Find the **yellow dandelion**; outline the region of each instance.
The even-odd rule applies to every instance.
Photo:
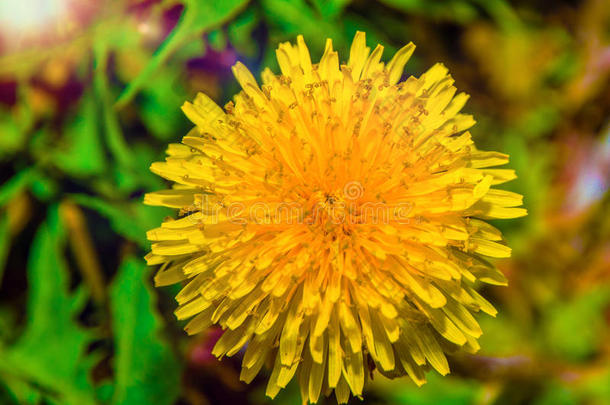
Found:
[[[196,127],[178,144],[170,144],[166,161],[152,164],[151,171],[175,183],[171,189],[147,194],[144,203],[180,209],[180,220],[169,219],[147,234],[152,243],[149,265],[163,264],[155,279],[158,286],[188,281],[176,298],[178,319],[192,318],[184,329],[192,335],[218,323],[224,330],[212,353],[218,357],[234,355],[245,347],[240,378],[249,383],[266,363],[272,368],[266,393],[273,398],[296,374],[304,402],[316,402],[323,391],[328,396],[333,389],[339,403],[346,403],[351,394],[359,397],[373,369],[389,377],[408,375],[418,386],[425,382],[424,371],[431,366],[444,376],[450,370],[444,353],[461,348],[475,353],[482,332],[472,313],[480,310],[495,316],[496,310],[472,287],[476,280],[492,284],[506,284],[505,278],[484,257],[508,257],[511,253],[498,230],[482,220],[489,218],[512,218],[525,215],[520,195],[491,187],[515,178],[513,170],[488,168],[507,163],[508,155],[477,150],[466,130],[474,124],[472,116],[459,113],[469,96],[457,93],[445,66],[436,64],[419,78],[411,77],[399,83],[404,66],[415,48],[411,43],[399,50],[387,64],[381,63],[382,45],[370,52],[361,31],[354,38],[347,64],[341,64],[329,38],[320,62],[314,65],[301,35],[296,44],[282,43],[276,51],[281,76],[264,69],[261,87],[243,64],[237,63],[232,70],[243,90],[223,110],[202,93],[182,109]]]

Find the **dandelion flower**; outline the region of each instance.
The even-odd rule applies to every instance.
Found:
[[[271,369],[266,393],[272,398],[296,376],[304,402],[316,402],[321,394],[334,391],[339,404],[363,393],[363,386],[374,369],[391,378],[407,374],[418,386],[425,382],[424,372],[431,367],[444,375],[450,371],[444,354],[458,349],[476,352],[481,329],[472,314],[480,310],[495,316],[495,308],[474,289],[475,281],[503,285],[507,280],[485,258],[511,255],[498,230],[482,220],[490,218],[512,218],[525,215],[520,195],[492,187],[515,178],[513,170],[489,168],[508,162],[506,154],[476,150],[468,130],[474,123],[472,116],[459,113],[469,96],[457,93],[446,67],[438,63],[420,77],[399,82],[405,65],[415,48],[411,43],[400,49],[387,64],[381,62],[383,47],[368,48],[362,31],[355,35],[347,63],[341,64],[329,38],[320,62],[314,65],[301,35],[295,45],[282,42],[276,52],[281,74],[263,70],[261,87],[243,64],[238,63],[232,68],[242,90],[223,110],[203,93],[181,107],[195,126],[179,144],[170,144],[166,161],[154,163],[150,170],[174,183],[172,189],[146,194],[145,203],[179,209],[180,219],[168,219],[147,234],[153,245],[146,261],[151,265],[163,265],[154,279],[159,286],[187,281],[177,297],[177,318],[190,320],[184,329],[193,335],[217,323],[225,330],[212,351],[216,357],[232,356],[244,348],[241,379],[249,383],[266,363]]]

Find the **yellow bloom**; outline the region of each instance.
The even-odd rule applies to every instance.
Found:
[[[155,279],[158,286],[189,280],[178,296],[177,318],[190,320],[185,329],[191,335],[218,323],[225,331],[212,352],[218,357],[233,355],[246,345],[241,378],[249,383],[265,363],[273,366],[266,393],[273,398],[296,374],[304,401],[316,402],[321,392],[329,394],[333,389],[340,404],[361,393],[372,368],[391,378],[407,374],[419,385],[425,382],[424,371],[431,366],[444,375],[450,371],[444,353],[461,347],[474,353],[478,348],[477,339],[482,332],[472,313],[480,310],[495,316],[495,308],[474,290],[474,281],[505,285],[505,278],[481,256],[504,257],[511,255],[498,230],[481,219],[525,216],[521,195],[491,188],[516,177],[512,170],[488,168],[509,161],[503,153],[477,151],[467,130],[475,123],[471,116],[458,113],[469,96],[457,92],[445,67],[438,63],[419,78],[411,77],[399,83],[403,68],[413,51],[413,43],[401,48],[387,64],[380,61],[383,49],[379,44],[371,53],[361,32],[355,35],[347,64],[341,65],[329,39],[320,62],[314,65],[301,35],[295,44],[281,43],[276,54],[282,75],[263,70],[261,87],[242,63],[232,69],[243,90],[223,110],[202,93],[182,109],[196,127],[178,144],[169,145],[167,161],[152,164],[151,171],[175,183],[172,189],[147,194],[145,203],[179,209],[182,219],[168,220],[148,234],[153,250],[147,257],[149,265],[163,264]]]

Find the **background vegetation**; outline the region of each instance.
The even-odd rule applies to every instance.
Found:
[[[529,217],[498,222],[514,252],[511,259],[497,262],[509,279],[509,287],[486,288],[483,292],[500,310],[497,318],[482,317],[481,354],[451,357],[452,374],[444,379],[430,372],[428,385],[418,389],[406,379],[390,381],[378,375],[367,389],[364,404],[610,404],[610,63],[610,4],[603,0],[443,0],[261,0],[114,0],[5,0],[0,3],[0,404],[266,404],[263,375],[248,386],[238,381],[239,357],[218,362],[209,353],[219,331],[188,339],[173,316],[175,288],[152,290],[152,270],[141,260],[148,247],[144,233],[172,212],[142,205],[143,193],[165,187],[162,180],[148,172],[149,163],[163,158],[166,143],[179,141],[191,126],[178,107],[202,90],[224,105],[238,89],[229,67],[239,59],[255,72],[268,65],[277,70],[273,52],[278,42],[304,35],[315,58],[320,56],[325,38],[330,36],[343,57],[356,30],[367,31],[369,45],[382,42],[388,55],[410,40],[419,45],[407,71],[417,76],[438,60],[447,64],[459,88],[472,96],[466,108],[479,120],[472,132],[479,147],[509,152],[519,177],[508,186],[524,195]],[[276,399],[276,404],[300,404],[298,389],[292,385]]]

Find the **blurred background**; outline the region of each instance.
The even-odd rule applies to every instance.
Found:
[[[507,152],[519,177],[505,187],[524,195],[529,217],[494,223],[505,232],[514,257],[496,263],[509,278],[509,287],[484,287],[482,292],[499,308],[498,318],[479,316],[484,332],[479,355],[450,357],[452,374],[444,378],[429,372],[429,383],[420,389],[406,379],[390,381],[378,375],[365,390],[365,400],[351,399],[353,404],[610,404],[610,83],[610,3],[606,0],[379,0],[222,0],[0,0],[0,404],[270,404],[263,392],[268,375],[259,376],[250,386],[239,382],[240,354],[218,363],[209,352],[219,334],[217,330],[189,339],[173,316],[175,288],[152,289],[152,270],[141,259],[149,247],[144,234],[173,212],[142,205],[143,193],[168,186],[147,170],[151,162],[163,159],[167,143],[178,142],[191,126],[179,108],[201,90],[223,105],[239,90],[229,68],[239,59],[255,73],[267,65],[278,71],[273,52],[277,44],[303,33],[314,59],[320,58],[326,37],[331,37],[344,60],[356,29],[366,31],[369,44],[382,43],[388,56],[410,40],[418,46],[406,72],[417,76],[437,61],[448,65],[459,89],[472,95],[465,109],[479,121],[471,131],[479,148]],[[274,400],[276,404],[300,404],[298,389],[293,383]],[[336,403],[334,396],[321,403]]]

